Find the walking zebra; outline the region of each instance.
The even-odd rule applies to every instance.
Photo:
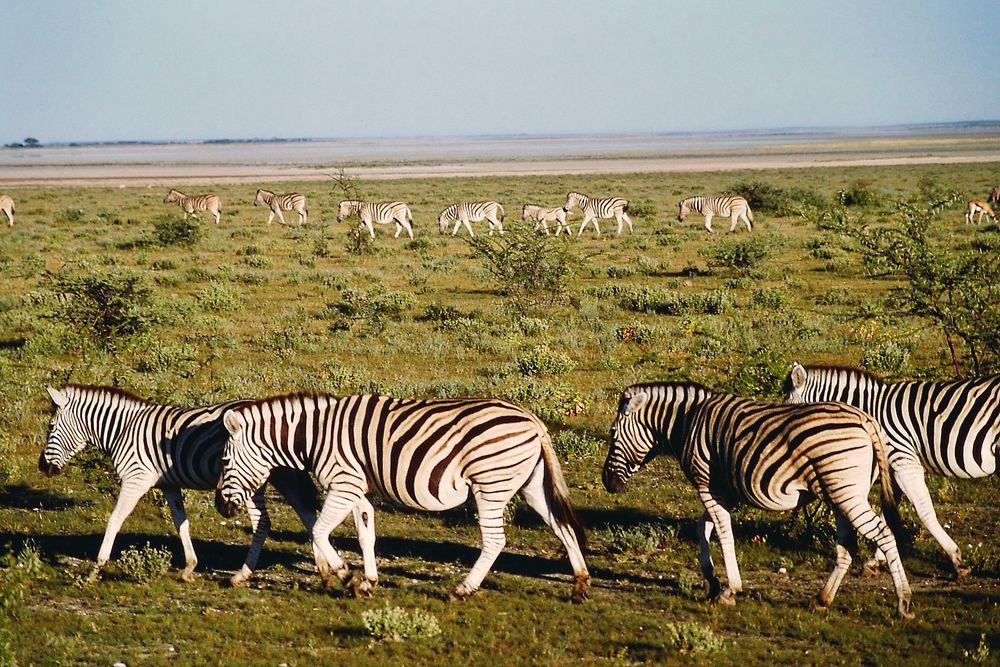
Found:
[[[99,571],[109,559],[120,527],[142,497],[153,487],[162,489],[183,546],[186,564],[181,579],[191,581],[197,563],[180,489],[214,490],[218,486],[222,464],[222,453],[227,434],[220,419],[224,411],[246,404],[240,401],[190,408],[153,404],[117,388],[77,385],[69,385],[60,390],[47,388],[56,410],[50,423],[47,441],[39,460],[39,470],[50,476],[58,474],[74,455],[90,444],[107,453],[121,482],[121,490],[98,553],[95,572]],[[287,499],[310,532],[315,521],[318,492],[306,474],[286,469],[276,469],[269,479]],[[251,576],[270,525],[264,499],[264,479],[252,492],[245,504],[250,517],[253,538],[243,566],[230,580],[233,585],[245,584]]]
[[[438,221],[440,234],[446,233],[449,224],[454,222],[454,228],[452,232],[453,237],[463,224],[469,232],[470,236],[475,236],[470,222],[480,222],[484,220],[488,222],[489,235],[493,235],[495,229],[499,231],[500,235],[504,234],[503,223],[505,216],[504,208],[498,203],[491,201],[482,201],[478,202],[464,202],[452,204],[443,210],[439,216]]]
[[[214,218],[216,224],[219,224],[221,216],[221,200],[216,194],[207,194],[191,196],[187,196],[177,190],[171,189],[165,198],[163,203],[178,203],[185,212],[185,221],[189,214],[197,218],[197,211],[208,211]]]
[[[721,217],[730,217],[731,221],[730,232],[735,231],[738,222],[741,218],[746,225],[748,231],[752,231],[753,214],[746,199],[740,196],[699,197],[686,198],[679,203],[679,210],[678,221],[683,222],[690,211],[695,211],[704,215],[706,228],[709,232],[713,232],[711,224],[712,218],[717,215]]]
[[[598,237],[600,236],[599,219],[609,219],[613,217],[617,220],[617,235],[621,235],[623,222],[628,224],[629,232],[633,233],[633,223],[627,214],[628,208],[628,201],[620,197],[603,198],[603,199],[592,198],[578,192],[570,192],[567,196],[567,201],[563,208],[568,212],[575,208],[579,207],[583,215],[583,221],[579,230],[580,237],[589,222],[593,222]]]
[[[607,491],[620,492],[629,478],[654,456],[663,453],[677,457],[683,472],[695,487],[705,510],[698,522],[701,567],[714,601],[732,605],[743,584],[736,559],[730,511],[741,502],[770,511],[791,510],[821,497],[833,508],[837,525],[836,564],[825,586],[812,601],[814,607],[825,608],[831,603],[851,563],[857,530],[887,553],[901,617],[910,617],[910,591],[892,532],[868,503],[868,492],[877,473],[888,479],[887,462],[879,425],[861,410],[844,404],[774,405],[716,392],[695,383],[654,383],[632,385],[622,393],[602,477]],[[715,575],[708,541],[717,529],[729,585],[724,591]],[[898,520],[887,480],[882,483],[882,512],[892,521]]]
[[[231,434],[225,448],[221,488],[222,500],[232,512],[258,487],[275,465],[311,471],[328,494],[312,533],[316,563],[327,586],[334,584],[334,576],[346,584],[353,579],[347,565],[326,537],[372,490],[400,504],[421,510],[442,511],[461,506],[471,494],[477,504],[483,550],[467,577],[451,593],[460,600],[474,594],[505,544],[504,508],[517,492],[550,526],[565,547],[575,575],[572,601],[583,602],[590,580],[582,551],[584,532],[570,502],[567,489],[545,425],[531,413],[501,400],[407,400],[375,395],[335,396],[294,394],[261,400],[226,412],[222,420]],[[378,580],[366,567],[366,582],[352,585],[364,592]]]
[[[277,215],[281,224],[286,225],[282,212],[294,210],[299,214],[299,224],[306,224],[308,216],[305,197],[298,193],[277,194],[263,189],[258,189],[254,202],[254,206],[265,205],[271,209],[267,225],[271,224],[275,215]]]
[[[995,203],[1000,203],[1000,184],[991,190],[988,196],[987,201],[992,204]]]
[[[375,202],[364,202],[356,200],[344,200],[339,203],[337,222],[341,222],[349,215],[358,215],[361,225],[367,228],[371,238],[375,239],[374,224],[383,224],[396,223],[396,232],[393,238],[398,238],[405,228],[411,240],[413,236],[412,224],[413,220],[411,211],[407,204],[401,201]]]
[[[13,198],[8,195],[0,195],[0,210],[2,210],[8,219],[8,226],[12,227],[14,223],[15,206]]]
[[[556,223],[556,229],[555,236],[557,236],[565,230],[570,238],[573,232],[567,223],[566,218],[568,211],[562,207],[546,207],[528,204],[530,205],[524,205],[522,213],[522,220],[536,220],[535,232],[540,228],[544,230],[546,235],[550,235],[548,225],[548,223]]]
[[[785,384],[787,402],[839,401],[855,406],[871,414],[884,428],[888,438],[888,456],[894,484],[912,502],[921,521],[950,558],[956,575],[960,578],[970,573],[970,568],[963,564],[960,549],[939,523],[924,477],[926,470],[949,477],[979,478],[997,475],[1000,452],[1000,376],[942,382],[920,381],[885,382],[870,373],[859,369],[815,366],[806,367],[795,362]]]
[[[968,200],[968,208],[965,217],[965,223],[970,224],[972,223],[979,224],[984,214],[995,221],[997,221],[997,216],[988,202],[977,200]],[[978,215],[974,222],[973,217]]]

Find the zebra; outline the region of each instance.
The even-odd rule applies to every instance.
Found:
[[[536,221],[535,232],[540,228],[544,230],[546,235],[550,235],[548,225],[551,222],[556,224],[556,236],[560,235],[563,231],[567,231],[568,237],[572,237],[572,231],[566,220],[567,210],[562,207],[546,207],[528,204],[523,206],[522,215],[522,220],[526,221],[530,219]]]
[[[220,223],[221,213],[221,200],[216,194],[207,194],[191,196],[187,196],[175,189],[171,189],[165,198],[163,203],[178,203],[185,212],[184,218],[186,220],[189,214],[197,218],[197,211],[207,211],[214,217],[216,225]]]
[[[47,388],[55,409],[50,425],[46,444],[39,458],[39,470],[49,476],[57,475],[80,450],[90,443],[108,454],[121,482],[121,490],[98,553],[94,574],[98,574],[110,557],[114,541],[122,525],[142,496],[154,487],[162,489],[183,546],[186,564],[181,576],[184,581],[192,581],[197,561],[184,508],[181,489],[215,490],[219,483],[223,447],[227,434],[220,420],[224,411],[244,405],[244,400],[192,408],[153,404],[118,388],[102,386],[68,385],[61,389]],[[319,498],[316,488],[304,473],[277,468],[269,479],[287,499],[311,534]],[[246,507],[253,531],[253,538],[243,566],[229,581],[235,586],[245,585],[251,577],[270,524],[264,501],[264,482],[247,499]],[[374,563],[373,552],[368,560]]]
[[[679,210],[678,221],[683,222],[690,211],[694,210],[704,215],[706,228],[709,232],[713,232],[711,221],[714,216],[730,217],[731,221],[730,233],[735,231],[738,222],[741,218],[746,225],[748,231],[752,231],[753,214],[746,199],[740,196],[687,197],[679,203]]]
[[[483,550],[465,580],[450,592],[453,597],[461,600],[475,593],[505,544],[504,509],[517,492],[537,512],[565,546],[575,577],[572,600],[578,604],[586,600],[590,577],[583,557],[584,531],[569,499],[568,491],[546,427],[535,415],[505,401],[486,399],[415,400],[374,395],[332,396],[324,394],[292,394],[264,399],[227,411],[222,419],[231,436],[224,450],[221,490],[223,506],[232,512],[242,505],[276,465],[311,471],[321,486],[329,491],[313,530],[313,548],[318,569],[328,587],[338,580],[366,592],[377,580],[366,572],[367,581],[356,585],[347,565],[326,537],[369,492],[375,492],[404,506],[429,511],[442,511],[461,506],[471,495],[477,504]]]
[[[880,426],[860,409],[838,403],[803,405],[773,405],[713,391],[696,383],[665,382],[632,385],[622,393],[601,478],[608,492],[619,493],[632,475],[659,453],[676,456],[684,473],[696,489],[705,511],[698,522],[701,566],[712,601],[732,605],[743,584],[736,559],[730,512],[740,501],[768,511],[790,510],[822,497],[833,509],[837,525],[836,564],[826,584],[812,600],[813,608],[824,609],[830,605],[851,562],[858,530],[887,554],[898,601],[897,612],[908,619],[911,594],[892,531],[869,505],[867,496],[877,473],[888,480],[888,468]],[[729,586],[724,591],[714,573],[709,544],[713,530],[718,530]],[[882,507],[891,524],[899,521],[887,480],[882,483]]]
[[[926,381],[885,382],[873,374],[859,369],[821,366],[805,366],[795,362],[785,382],[786,402],[838,401],[850,404],[868,412],[882,425],[888,436],[888,455],[895,491],[900,491],[912,502],[921,521],[949,557],[957,578],[963,578],[972,571],[963,563],[960,548],[939,523],[925,480],[925,470],[944,476],[972,479],[997,475],[1000,452],[1000,375],[964,380],[938,382]]]
[[[505,213],[502,205],[493,201],[481,201],[477,202],[464,202],[452,204],[443,210],[439,216],[438,221],[440,233],[445,234],[449,225],[454,221],[453,237],[463,224],[469,232],[470,236],[475,236],[470,222],[480,222],[484,220],[488,222],[489,235],[493,235],[494,230],[499,230],[500,236],[504,234],[503,224]]]
[[[337,218],[338,223],[342,222],[348,215],[358,215],[361,225],[367,228],[371,238],[375,239],[374,224],[388,224],[394,222],[396,226],[396,232],[393,238],[398,238],[403,230],[405,229],[412,240],[413,232],[412,226],[413,218],[409,207],[405,202],[399,201],[377,202],[365,202],[357,200],[344,200],[339,203],[339,210]]]
[[[299,216],[299,224],[306,224],[308,216],[305,197],[298,193],[277,194],[264,189],[258,189],[254,202],[254,206],[265,205],[271,209],[267,225],[271,224],[275,215],[277,215],[281,224],[286,224],[282,213],[285,210],[295,210]]]
[[[13,198],[8,195],[4,194],[0,196],[0,210],[2,210],[8,219],[8,226],[12,227],[14,223],[15,205]]]
[[[627,214],[628,208],[628,201],[620,197],[615,197],[599,199],[590,197],[578,192],[568,192],[566,203],[563,208],[568,212],[575,208],[579,207],[583,215],[583,221],[577,234],[581,236],[588,223],[593,222],[598,237],[600,236],[599,219],[609,219],[613,217],[617,220],[617,235],[621,235],[623,222],[628,223],[629,233],[633,233],[633,223]]]
[[[993,220],[997,222],[997,216],[988,202],[980,200],[969,200],[967,211],[965,215],[965,223],[970,224],[974,222],[978,224],[980,223],[984,214]],[[973,217],[978,214],[978,216],[973,222]]]
[[[1000,184],[991,190],[987,198],[987,201],[992,204],[996,203],[1000,203]]]

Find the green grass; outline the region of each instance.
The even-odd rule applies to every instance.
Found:
[[[28,539],[36,543],[45,565],[8,612],[6,642],[21,664],[318,664],[453,664],[676,663],[931,664],[972,662],[983,646],[1000,654],[1000,525],[997,481],[930,480],[937,511],[972,563],[975,575],[959,584],[948,580],[946,558],[904,505],[914,539],[904,552],[917,618],[908,624],[894,620],[895,599],[888,575],[864,580],[855,565],[829,613],[812,613],[806,602],[823,584],[833,560],[830,530],[803,530],[803,519],[742,509],[736,513],[737,548],[746,587],[735,608],[710,607],[701,588],[694,525],[701,507],[674,462],[655,461],[620,496],[608,496],[600,481],[604,442],[621,389],[635,381],[688,379],[773,399],[789,363],[873,364],[898,377],[948,377],[952,374],[943,337],[925,322],[898,315],[888,299],[897,281],[869,278],[851,241],[794,215],[756,214],[752,246],[745,231],[706,233],[698,216],[676,223],[676,200],[754,181],[831,198],[861,181],[885,199],[864,211],[867,221],[883,222],[894,198],[918,198],[929,181],[977,197],[994,185],[999,164],[602,176],[435,179],[359,182],[363,197],[410,201],[417,240],[395,239],[381,227],[371,248],[351,245],[349,224],[335,224],[337,195],[326,183],[277,183],[272,190],[299,190],[310,199],[308,227],[265,225],[267,210],[252,207],[253,187],[220,186],[225,212],[220,226],[203,220],[191,246],[162,244],[154,225],[179,214],[159,190],[55,187],[13,188],[19,216],[0,244],[0,547],[16,553]],[[476,558],[479,534],[470,509],[430,516],[376,504],[380,585],[370,600],[322,590],[302,528],[278,498],[258,578],[244,591],[225,587],[249,543],[248,527],[216,515],[210,494],[186,493],[200,576],[190,585],[178,581],[182,552],[163,501],[147,497],[123,526],[113,557],[130,547],[169,548],[174,568],[167,576],[137,586],[113,562],[101,582],[86,581],[114,500],[113,485],[93,458],[50,480],[36,471],[50,410],[44,387],[69,382],[116,384],[157,401],[189,405],[298,390],[380,391],[409,396],[507,395],[539,413],[554,431],[573,499],[589,531],[593,590],[588,605],[568,604],[572,576],[555,537],[523,506],[514,507],[507,548],[478,595],[460,604],[446,599]],[[436,216],[447,202],[493,197],[515,212],[524,201],[561,204],[570,189],[621,195],[643,203],[634,236],[558,239],[582,260],[561,297],[528,313],[512,306],[463,240],[437,234]],[[114,272],[135,272],[152,293],[141,314],[149,328],[109,348],[66,325],[67,298],[53,291],[52,273],[72,277]],[[388,607],[426,611],[437,619],[442,633],[415,641],[372,641],[362,614]],[[936,239],[952,247],[998,235],[996,225],[965,227],[958,207],[941,216]],[[360,561],[351,525],[337,529],[335,539],[356,567]]]

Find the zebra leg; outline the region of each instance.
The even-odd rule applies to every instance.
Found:
[[[702,514],[697,523],[697,532],[699,540],[699,560],[709,599],[716,599],[721,594],[721,585],[714,573],[714,564],[711,556],[710,541],[714,526],[707,511]]]
[[[361,496],[353,511],[353,516],[362,553],[364,572],[364,580],[354,576],[351,581],[355,597],[369,596],[372,588],[378,585],[378,576],[374,550],[375,544],[375,530],[374,509],[370,502],[365,496]]]
[[[231,577],[230,584],[234,587],[240,587],[246,585],[256,568],[258,558],[270,527],[270,521],[265,502],[264,495],[266,487],[265,483],[248,501],[246,507],[253,533],[251,543],[243,565],[239,571]]]
[[[395,222],[396,231],[394,235],[394,238],[399,238],[399,237],[402,232],[403,228],[399,221],[397,219]]]
[[[182,494],[179,488],[173,487],[167,487],[162,490],[172,516],[173,522],[181,540],[185,558],[185,567],[180,577],[183,582],[190,582],[194,580],[194,570],[197,564],[197,560],[190,534],[189,522],[184,508]]]
[[[347,564],[330,542],[330,534],[352,511],[359,501],[359,496],[351,492],[355,488],[355,480],[348,481],[346,485],[340,480],[333,483],[313,528],[313,552],[320,575],[328,589],[333,587],[335,576],[343,585],[347,585],[351,578],[351,574]]]
[[[274,210],[271,210],[271,211],[268,218],[267,225],[271,225],[274,218],[275,214]]]
[[[711,224],[711,221],[714,216],[710,212],[705,214],[705,227],[711,234],[713,231]]]
[[[283,217],[283,213],[279,207],[276,211],[277,214],[281,225],[285,225],[287,224]]]
[[[747,228],[748,232],[752,232],[752,224],[746,212],[740,214]]]
[[[482,540],[482,549],[480,555],[464,581],[454,588],[450,594],[451,598],[461,600],[468,598],[478,590],[482,581],[491,568],[506,543],[503,512],[511,496],[506,494],[493,498],[487,498],[483,489],[474,489]]]
[[[307,224],[308,216],[308,214],[306,210],[304,210],[299,212],[299,216],[300,220],[299,221],[300,225],[304,225]]]
[[[742,581],[736,558],[735,546],[730,513],[721,503],[708,492],[700,494],[708,515],[715,527],[722,550],[727,577],[727,588],[717,597],[712,602],[731,606],[735,604],[735,595],[742,591]]]
[[[520,493],[524,499],[541,517],[546,524],[552,529],[563,545],[565,549],[575,576],[575,581],[572,597],[573,603],[582,603],[588,598],[587,591],[589,586],[590,578],[579,541],[575,532],[572,527],[557,521],[546,498],[544,486],[544,461],[540,460]]]
[[[104,537],[98,553],[96,564],[93,574],[96,575],[109,559],[114,541],[124,521],[134,509],[137,503],[153,485],[152,481],[131,479],[122,483],[121,490],[114,509],[109,517]]]
[[[630,234],[634,233],[633,224],[630,218],[624,210],[621,215],[625,222],[627,223]],[[619,221],[619,231],[621,228],[621,221]],[[620,235],[620,230],[619,233]]]
[[[821,591],[810,600],[811,609],[826,611],[834,598],[852,562],[852,556],[856,554],[857,550],[856,533],[850,521],[840,512],[835,510],[837,533],[836,556],[835,565],[827,582]]]
[[[374,228],[374,224],[372,220],[369,219],[362,222],[366,227],[369,233],[371,240],[375,240]]]
[[[911,598],[911,592],[905,572],[903,568],[896,541],[891,531],[884,521],[867,505],[867,488],[859,491],[857,497],[861,499],[857,503],[858,511],[852,513],[847,507],[836,508],[844,513],[854,528],[866,538],[875,544],[885,555],[887,559],[898,601],[897,610],[900,616],[906,619],[911,619],[915,616],[910,612]]]
[[[414,238],[412,227],[410,223],[404,215],[401,221],[402,228],[406,230],[410,239]]]
[[[456,230],[460,224],[464,224],[468,231],[470,235],[470,237],[474,237],[474,232],[470,220],[466,219],[459,221],[456,225]]]
[[[734,211],[731,216],[731,223],[730,232],[734,232],[738,223],[740,216],[737,212]]]

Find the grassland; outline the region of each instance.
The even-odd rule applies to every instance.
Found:
[[[269,189],[302,191],[311,202],[308,227],[265,225],[266,210],[252,207],[253,188],[241,184],[216,188],[225,203],[222,225],[200,222],[201,237],[190,247],[159,244],[152,223],[181,215],[161,202],[167,189],[42,187],[13,189],[19,216],[0,249],[0,550],[17,553],[26,541],[37,546],[44,565],[9,611],[5,644],[21,664],[464,664],[667,663],[936,664],[995,660],[1000,653],[1000,486],[996,481],[929,480],[939,514],[963,549],[975,573],[962,583],[949,580],[946,559],[912,513],[903,512],[913,533],[903,553],[914,594],[915,622],[898,622],[889,575],[864,580],[855,567],[828,614],[810,612],[807,600],[822,584],[832,563],[832,532],[825,517],[770,515],[746,509],[737,512],[737,547],[747,589],[734,609],[708,606],[700,585],[694,527],[700,506],[673,461],[657,461],[635,477],[626,493],[610,497],[600,484],[603,444],[621,389],[636,381],[686,378],[775,400],[782,369],[792,362],[862,364],[893,377],[949,377],[952,373],[944,338],[930,323],[899,314],[892,298],[899,280],[868,277],[853,241],[798,215],[757,214],[755,232],[729,235],[721,220],[710,237],[697,216],[676,223],[676,200],[753,179],[824,200],[862,181],[884,204],[851,211],[875,223],[888,219],[893,199],[920,200],[930,184],[979,197],[998,182],[999,164],[977,164],[602,176],[423,179],[356,183],[364,197],[407,199],[415,213],[416,240],[392,239],[383,227],[374,246],[359,249],[336,219],[334,183],[278,183]],[[259,575],[248,590],[225,587],[249,540],[248,527],[218,517],[207,494],[185,494],[201,575],[190,585],[171,575],[140,586],[111,566],[101,582],[84,581],[114,501],[114,487],[96,457],[84,457],[61,477],[43,478],[36,469],[50,410],[44,387],[69,382],[116,384],[156,401],[195,404],[296,390],[377,391],[409,396],[505,395],[540,413],[553,430],[573,497],[589,530],[593,598],[584,606],[569,605],[570,571],[554,536],[523,507],[514,506],[507,547],[479,595],[464,603],[449,603],[445,592],[461,578],[477,554],[478,529],[469,510],[428,516],[377,504],[381,586],[370,600],[322,591],[301,526],[279,500]],[[495,198],[505,204],[511,228],[523,203],[561,203],[569,189],[622,195],[634,202],[634,236],[557,240],[580,261],[560,298],[525,312],[503,296],[465,240],[437,235],[436,216],[447,203],[467,198]],[[66,277],[135,274],[151,292],[140,313],[145,333],[101,346],[93,328],[69,326]],[[361,614],[387,605],[432,612],[443,632],[428,640],[375,641],[365,630]],[[127,520],[114,552],[148,543],[170,549],[177,568],[182,554],[163,501],[151,496]],[[948,247],[997,236],[997,226],[966,227],[958,207],[942,214],[934,239]],[[716,259],[747,237],[764,250],[743,269],[728,268]],[[684,628],[711,632],[723,645],[711,653],[702,639],[679,647],[673,636]],[[337,544],[360,562],[350,525],[335,531]],[[639,302],[654,293],[681,305],[652,313]]]

